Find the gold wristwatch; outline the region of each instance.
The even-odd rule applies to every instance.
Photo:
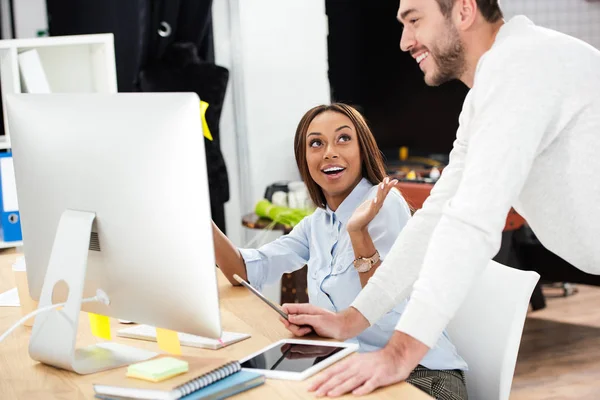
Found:
[[[364,273],[370,271],[373,265],[374,265],[380,260],[380,256],[377,250],[374,255],[370,257],[364,258],[366,257],[361,257],[357,258],[353,261],[355,269],[360,273]]]

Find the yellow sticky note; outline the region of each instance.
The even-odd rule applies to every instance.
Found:
[[[127,370],[126,376],[129,377],[146,380],[152,382],[159,382],[189,371],[189,365],[187,361],[177,359],[170,357],[163,357],[161,358],[155,359],[135,364],[129,366]]]
[[[92,313],[88,313],[92,334],[97,337],[102,339],[111,340],[111,336],[110,321],[109,317]]]
[[[160,328],[156,328],[157,341],[159,348],[171,354],[177,355],[181,355],[181,347],[179,339],[177,332],[165,329]]]
[[[207,102],[202,101],[200,102],[201,108],[201,116],[203,133],[206,138],[212,142],[213,138],[211,134],[205,117],[206,111],[209,105]]]

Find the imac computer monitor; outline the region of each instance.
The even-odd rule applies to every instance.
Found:
[[[30,353],[34,359],[82,373],[95,370],[85,358],[93,357],[93,352],[78,352],[81,359],[56,361],[56,352],[68,352],[74,348],[79,310],[207,337],[220,338],[221,327],[212,234],[207,172],[199,99],[194,93],[132,93],[128,94],[20,94],[7,96],[7,110],[13,155],[27,273],[31,297],[40,300],[40,306],[67,301],[65,308],[36,316],[30,344]],[[81,304],[81,299],[94,296],[100,290],[108,296],[109,304],[94,302]],[[80,370],[70,362],[82,362]]]

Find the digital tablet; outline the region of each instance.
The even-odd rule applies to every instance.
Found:
[[[286,320],[288,320],[288,315],[280,308],[264,296],[256,289],[238,275],[234,274],[233,276],[236,281],[249,290],[261,300],[280,315],[280,316]]]
[[[358,350],[358,345],[354,343],[333,342],[295,339],[284,339],[240,360],[242,369],[257,372],[263,374],[268,378],[288,380],[303,380],[322,370],[350,354]]]

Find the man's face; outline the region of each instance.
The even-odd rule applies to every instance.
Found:
[[[464,46],[459,34],[450,17],[446,18],[442,13],[436,0],[401,0],[400,7],[398,13],[398,19],[404,26],[400,44],[401,50],[409,52],[419,65],[425,76],[425,82],[430,86],[437,86],[453,79],[459,79],[464,72],[466,66]]]

